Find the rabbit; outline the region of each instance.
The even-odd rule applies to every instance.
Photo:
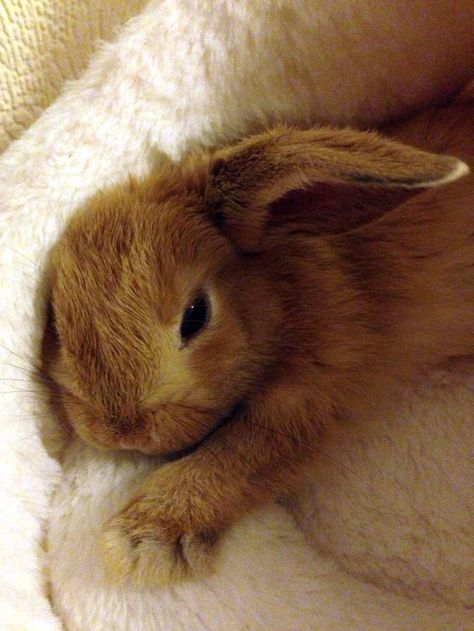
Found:
[[[209,153],[193,154],[178,164],[167,164],[147,178],[131,180],[98,193],[73,216],[51,253],[48,274],[51,342],[45,360],[45,370],[70,424],[83,440],[99,449],[134,450],[167,460],[146,478],[123,509],[104,526],[102,546],[111,577],[145,586],[164,584],[212,572],[222,535],[248,509],[292,491],[309,459],[317,457],[317,447],[324,430],[354,407],[366,404],[397,382],[436,364],[474,353],[474,242],[473,185],[466,162],[449,155],[433,153],[398,142],[375,132],[325,127],[302,130],[279,126]],[[458,117],[472,115],[472,106],[459,106]],[[427,130],[426,116],[417,127]],[[451,148],[445,134],[443,152]]]

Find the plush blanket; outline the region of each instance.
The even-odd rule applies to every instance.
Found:
[[[277,631],[468,629],[473,627],[472,513],[472,376],[463,374],[456,383],[442,374],[398,397],[391,409],[374,410],[353,422],[351,432],[329,437],[318,464],[293,510],[301,526],[280,506],[263,507],[237,524],[226,539],[216,574],[203,581],[162,590],[138,591],[127,585],[119,588],[106,584],[96,543],[101,522],[119,506],[150,464],[138,457],[100,455],[65,433],[48,408],[47,394],[33,378],[39,355],[46,298],[42,269],[46,254],[73,210],[97,188],[128,176],[147,172],[162,153],[175,158],[196,144],[213,144],[279,119],[307,122],[380,119],[400,106],[386,105],[366,115],[367,74],[358,72],[356,39],[349,55],[336,55],[329,36],[327,11],[316,3],[175,2],[155,0],[123,30],[118,40],[104,47],[87,70],[0,159],[0,348],[2,403],[0,409],[0,628],[5,631],[51,631],[66,628],[72,631],[272,630]],[[10,45],[9,20],[20,3],[2,4],[2,25]],[[335,76],[350,86],[344,99]],[[1,126],[15,134],[9,118]],[[308,544],[303,530],[317,546]]]

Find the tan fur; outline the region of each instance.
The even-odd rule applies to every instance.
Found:
[[[474,352],[474,245],[473,178],[420,193],[418,187],[434,187],[467,172],[458,159],[421,152],[369,133],[329,129],[299,131],[280,128],[207,156],[196,156],[183,165],[165,167],[162,172],[143,182],[131,182],[99,195],[73,218],[51,258],[52,304],[58,344],[48,362],[72,424],[84,439],[100,447],[137,449],[146,453],[170,454],[200,444],[189,454],[156,470],[141,486],[126,507],[105,527],[104,544],[114,575],[149,583],[172,580],[210,570],[213,549],[223,531],[243,512],[291,487],[326,425],[357,403],[377,395],[395,379],[405,378],[431,364]],[[472,135],[474,109],[468,105],[420,117],[405,127],[415,143],[471,159],[473,143],[458,144],[438,131],[449,128],[451,136]],[[184,346],[179,334],[183,312],[202,288],[209,294],[213,314],[206,330]],[[459,131],[449,127],[452,116],[459,122]]]

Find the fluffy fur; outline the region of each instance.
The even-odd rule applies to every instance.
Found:
[[[367,427],[367,417],[359,419],[357,432],[344,430],[348,440],[325,443],[319,472],[312,475],[309,497],[303,497],[307,523],[326,542],[326,551],[336,550],[379,582],[379,572],[405,569],[405,576],[385,590],[345,573],[328,557],[311,548],[283,507],[272,505],[246,515],[224,538],[214,574],[196,581],[177,584],[171,589],[136,590],[128,586],[111,586],[105,577],[99,541],[104,522],[111,518],[158,463],[124,454],[100,453],[78,441],[71,445],[64,461],[64,476],[54,498],[48,541],[54,608],[72,631],[136,631],[138,624],[146,631],[269,631],[471,631],[473,611],[443,602],[440,594],[423,592],[433,579],[433,562],[444,539],[446,520],[441,517],[425,524],[418,510],[426,514],[426,502],[412,483],[413,442],[424,441],[433,448],[433,430],[442,433],[455,405],[462,401],[466,408],[473,403],[473,393],[449,385],[449,398],[439,393],[435,415],[427,401],[435,396],[439,386],[434,383],[420,392],[409,391],[407,401],[398,396],[388,414],[387,409]],[[454,479],[445,480],[441,440],[439,455],[433,459],[428,452],[422,464],[431,477],[423,491],[431,497],[440,487],[451,503],[442,507],[456,510],[460,522],[466,524],[466,509],[456,500]],[[446,540],[442,560],[438,558],[441,579],[458,577],[446,590],[451,596],[465,570],[459,562],[451,566],[452,550]],[[458,425],[461,441],[453,443],[465,470],[456,463],[453,475],[467,474],[470,464],[461,442],[470,436],[470,418]],[[393,594],[394,584],[400,587],[413,577],[417,582],[412,594],[423,593],[429,597],[425,601]],[[468,548],[459,546],[459,522],[448,538],[464,556]],[[421,434],[418,425],[430,413],[429,425]],[[423,549],[419,554],[415,537],[424,536]],[[440,533],[441,539],[431,548],[435,538],[431,528]],[[312,515],[316,496],[318,516]],[[439,412],[447,404],[444,418]],[[414,404],[420,416],[414,416]],[[391,500],[386,505],[383,494]]]
[[[472,2],[460,3],[456,12],[450,6],[406,3],[401,10],[403,29],[393,12],[394,3],[354,4],[330,3],[326,8],[320,3],[291,3],[291,29],[286,3],[232,4],[182,3],[156,1],[125,30],[117,42],[105,48],[82,79],[70,87],[27,133],[0,157],[0,180],[2,285],[1,290],[1,355],[3,384],[1,419],[1,499],[5,510],[1,522],[2,561],[9,569],[1,573],[1,629],[59,629],[45,594],[45,566],[41,543],[51,492],[59,478],[55,426],[29,374],[36,357],[44,315],[45,294],[37,287],[44,256],[71,211],[99,187],[121,178],[146,171],[157,149],[176,157],[195,143],[212,143],[248,132],[251,121],[261,126],[280,118],[310,123],[325,118],[335,122],[377,120],[405,111],[461,85],[470,71]],[[69,607],[61,610],[66,618],[76,604],[84,613],[91,603],[79,601],[85,590],[68,582],[73,575],[61,572],[69,553],[76,562],[84,559],[66,546],[53,560],[62,582],[54,585],[56,603],[70,596]],[[382,615],[363,588],[358,602],[376,622]],[[400,622],[398,602],[385,608],[387,628]],[[96,480],[82,499],[91,510],[100,510],[90,499],[100,483]],[[270,73],[276,58],[290,73]],[[56,506],[67,530],[68,508]],[[93,532],[79,519],[84,542]],[[410,629],[427,609],[415,608]],[[58,550],[62,540],[61,529],[49,547]],[[84,478],[78,462],[73,487]],[[107,619],[107,595],[100,618]],[[353,606],[347,606],[347,620],[352,620]],[[380,39],[367,37],[367,33],[379,33]],[[454,628],[453,616],[443,619]],[[414,611],[404,602],[404,611]],[[43,446],[48,437],[49,451]],[[428,9],[432,20],[425,20]]]
[[[169,169],[144,181],[101,193],[71,220],[51,260],[51,333],[58,335],[52,357],[46,354],[60,399],[74,428],[91,444],[114,449],[137,449],[145,453],[169,454],[191,449],[191,453],[157,470],[144,481],[122,512],[105,528],[104,543],[112,574],[152,585],[208,571],[214,549],[226,529],[246,510],[291,489],[303,465],[313,456],[324,428],[375,397],[384,397],[387,384],[455,357],[472,354],[474,248],[471,242],[472,184],[470,179],[441,192],[419,195],[397,206],[387,216],[383,188],[389,188],[389,208],[395,204],[393,189],[433,187],[467,174],[467,166],[454,158],[426,153],[362,131],[327,129],[299,131],[282,128],[256,136],[207,158]],[[325,213],[320,211],[318,190],[309,209],[300,201],[299,216],[292,213],[297,191],[326,181],[341,185],[345,195],[338,209],[340,226],[331,232],[324,224]],[[209,323],[190,341],[179,334],[184,312],[198,294],[209,295]],[[344,215],[357,219],[357,210],[346,187],[377,187],[368,226],[345,224]],[[456,115],[473,121],[473,110],[466,105]],[[284,199],[284,208],[271,206]]]

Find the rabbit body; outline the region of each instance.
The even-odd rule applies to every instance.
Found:
[[[101,448],[130,449],[169,456],[172,461],[152,472],[121,512],[106,525],[102,541],[114,577],[130,576],[144,584],[164,582],[208,571],[220,536],[243,512],[292,488],[308,460],[317,457],[319,440],[327,425],[390,391],[393,384],[429,368],[473,353],[474,308],[473,183],[465,167],[459,160],[416,150],[367,132],[325,129],[302,131],[279,128],[208,155],[194,156],[179,166],[168,165],[147,180],[128,183],[98,195],[72,219],[51,258],[51,303],[56,335],[46,366],[59,391],[70,422],[85,440]],[[469,104],[429,112],[391,133],[426,149],[453,154],[470,161],[473,110]]]

